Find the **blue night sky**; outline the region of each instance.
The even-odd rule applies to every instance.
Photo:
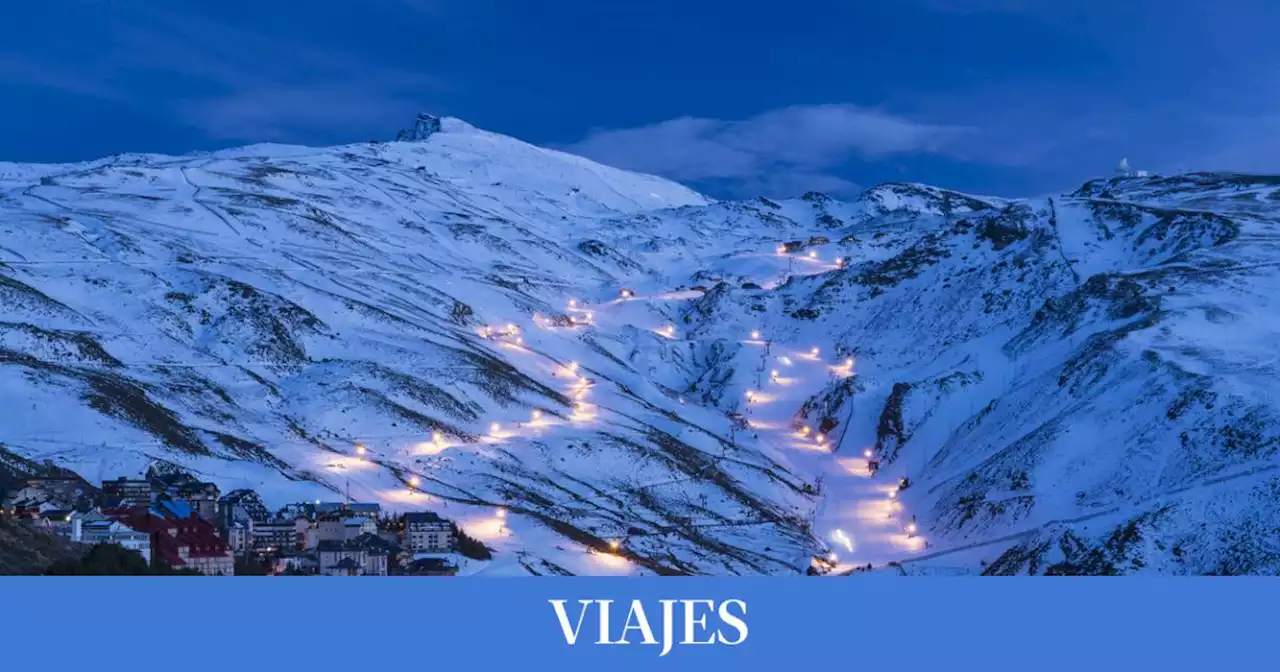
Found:
[[[0,36],[0,161],[79,161],[121,151],[180,153],[265,141],[319,145],[389,138],[419,110],[457,116],[483,128],[583,154],[607,163],[672,177],[720,197],[794,195],[813,188],[842,196],[889,179],[920,181],[969,191],[1016,196],[1068,189],[1091,177],[1108,174],[1122,155],[1137,169],[1280,171],[1280,39],[1280,3],[1266,0],[797,0],[786,1],[584,0],[43,0],[4,3]]]

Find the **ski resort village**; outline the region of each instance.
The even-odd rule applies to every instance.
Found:
[[[182,472],[159,473],[152,469],[143,479],[117,478],[96,487],[73,475],[21,479],[0,501],[0,516],[77,544],[92,545],[108,544],[139,555],[147,566],[162,567],[169,571],[216,575],[254,574],[261,575],[385,576],[390,575],[431,576],[453,575],[470,559],[485,560],[490,557],[483,545],[459,532],[453,523],[431,512],[384,512],[378,503],[320,501],[289,504],[276,511],[269,510],[255,491],[243,489],[221,494],[217,484],[197,480]],[[50,573],[76,573],[74,564],[52,565]]]
[[[678,185],[425,114],[394,140],[326,148],[262,145],[185,156],[121,155],[70,165],[0,164],[0,405],[7,410],[0,426],[0,536],[49,550],[19,564],[36,573],[92,573],[85,565],[140,560],[153,571],[217,574],[420,575],[744,575],[1254,573],[1280,572],[1280,555],[1267,540],[1280,523],[1276,386],[1279,178],[1221,173],[1152,175],[1121,169],[1064,195],[1012,201],[904,182],[879,185],[846,202],[814,191],[792,200],[716,201]]]

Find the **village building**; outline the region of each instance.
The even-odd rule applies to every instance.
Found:
[[[455,543],[454,527],[450,521],[442,518],[433,512],[418,512],[404,514],[404,544],[411,552],[430,552],[441,553],[453,550]]]
[[[344,517],[330,513],[316,522],[315,526],[317,543],[328,541],[346,541],[354,539],[366,534],[376,535],[378,531],[376,520],[364,516]]]
[[[419,558],[413,560],[404,568],[403,573],[406,576],[452,576],[457,574],[458,568],[444,559],[440,558]]]
[[[354,517],[343,520],[344,534],[344,538],[349,539],[354,539],[366,534],[377,535],[378,529],[376,520],[365,517]]]
[[[377,531],[377,536],[387,542],[398,545],[402,542],[402,536],[400,531],[393,529],[388,529],[380,527]]]
[[[277,519],[253,524],[249,531],[250,539],[250,546],[256,551],[262,552],[285,551],[295,551],[303,548],[306,531],[310,526],[310,522],[303,519],[292,520],[286,519]]]
[[[13,489],[5,499],[17,500],[22,499],[59,504],[68,509],[73,508],[94,495],[96,490],[81,478],[74,476],[59,476],[57,477],[36,477],[23,479],[17,487]]]
[[[321,570],[321,573],[326,576],[360,576],[364,575],[361,562],[354,557],[344,557],[337,562]]]
[[[169,494],[176,499],[188,503],[192,508],[197,516],[209,522],[217,522],[220,491],[214,483],[188,483],[176,487]]]
[[[236,555],[246,554],[251,547],[251,536],[252,522],[247,523],[235,522],[229,527],[221,531],[222,535],[226,540],[229,547]]]
[[[234,576],[234,555],[224,539],[220,537],[212,523],[196,516],[183,519],[168,519],[150,511],[142,513],[131,513],[118,521],[136,530],[150,535],[152,557],[163,561],[175,569],[191,569],[210,576]]]
[[[83,528],[86,523],[105,520],[108,518],[99,508],[93,508],[83,511],[75,511],[71,513],[70,520],[70,527],[67,533],[68,538],[72,541],[77,542],[84,542],[83,537]]]
[[[335,515],[343,517],[366,517],[376,521],[381,514],[381,506],[377,503],[341,502],[316,502],[313,506],[313,519],[331,515]]]
[[[335,540],[321,540],[317,548],[318,567],[320,574],[328,576],[387,576],[391,553],[396,550],[375,534],[366,534],[357,538],[343,541]]]
[[[220,527],[227,527],[233,522],[252,523],[267,522],[271,517],[270,512],[255,491],[248,489],[238,489],[228,493],[220,498],[218,502],[218,518]]]
[[[294,572],[311,574],[318,572],[318,560],[314,554],[298,552],[287,552],[272,557],[269,568],[270,574],[283,574],[289,572]]]
[[[150,509],[157,516],[168,519],[184,519],[189,518],[195,515],[193,508],[186,501],[163,498],[157,500]]]
[[[22,479],[11,483],[0,493],[0,510],[13,515],[35,519],[50,511],[90,508],[97,493],[96,489],[78,477],[38,477]]]
[[[152,560],[152,537],[150,533],[137,530],[119,520],[105,518],[77,521],[73,517],[73,529],[71,540],[91,545],[102,544],[114,544],[139,553],[150,564]]]
[[[187,472],[179,470],[165,470],[154,467],[147,470],[146,478],[151,485],[152,492],[156,494],[156,499],[165,499],[184,502],[189,505],[196,515],[209,522],[216,522],[220,494],[220,490],[215,483],[201,481]]]
[[[67,509],[50,509],[40,513],[36,519],[37,525],[42,528],[53,534],[69,538],[72,532],[72,517],[75,511]]]
[[[150,481],[144,480],[137,480],[121,477],[115,480],[103,482],[102,489],[103,508],[118,509],[126,509],[138,507],[150,507],[153,495]]]
[[[22,499],[8,504],[5,509],[12,516],[16,518],[38,521],[48,512],[66,510],[59,504],[52,502],[34,499]]]

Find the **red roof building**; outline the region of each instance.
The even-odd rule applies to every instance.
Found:
[[[207,575],[234,575],[234,555],[225,540],[219,535],[215,526],[208,521],[195,516],[181,519],[166,519],[146,510],[132,510],[118,519],[135,530],[151,534],[152,558],[164,562],[176,569],[192,569]]]

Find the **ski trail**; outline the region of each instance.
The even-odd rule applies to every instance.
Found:
[[[823,484],[810,521],[813,535],[827,544],[830,551],[828,569],[848,572],[865,565],[880,566],[923,551],[929,546],[923,538],[907,531],[912,520],[897,497],[897,484],[875,479],[868,469],[868,458],[862,454],[837,456],[832,439],[818,434],[815,428],[793,428],[794,414],[812,397],[834,381],[833,375],[855,375],[852,369],[827,362],[822,356],[831,345],[803,351],[796,345],[770,342],[767,334],[757,333],[740,344],[761,349],[761,368],[756,389],[749,393],[744,417],[763,445],[792,461],[797,475]],[[662,302],[702,297],[702,292],[672,292],[624,297],[594,307],[598,313],[628,302]],[[842,266],[796,256],[794,266],[810,266],[812,273],[796,273],[794,268],[776,278],[765,281],[762,286],[779,286],[792,278],[824,273]],[[631,325],[659,332],[664,327]]]
[[[179,173],[186,184],[192,188],[191,201],[196,203],[219,220],[238,236],[242,236],[238,228],[233,225],[228,218],[223,215],[210,205],[199,198],[202,191],[201,187],[190,180],[185,166],[179,166]],[[200,166],[208,165],[208,161]]]

